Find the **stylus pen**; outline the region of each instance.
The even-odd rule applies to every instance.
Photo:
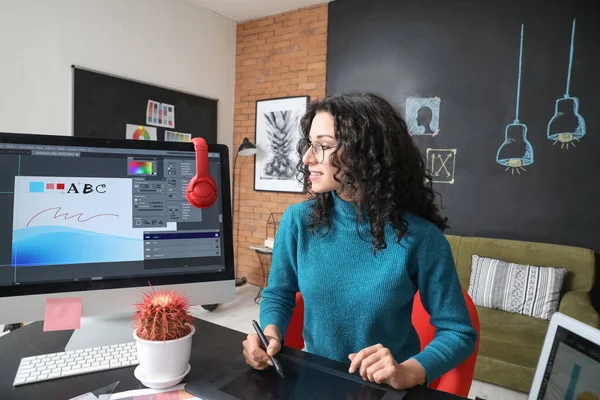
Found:
[[[265,351],[267,350],[268,346],[268,342],[262,330],[258,324],[255,320],[252,320],[252,324],[259,337],[261,342],[264,347]],[[275,356],[269,356],[275,368],[277,373],[283,378],[285,379],[281,365],[278,360]]]

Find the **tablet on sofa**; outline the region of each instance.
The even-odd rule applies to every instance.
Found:
[[[550,399],[573,400],[600,400],[600,330],[599,330],[558,312],[552,315],[528,399],[532,400],[537,399],[543,400]]]

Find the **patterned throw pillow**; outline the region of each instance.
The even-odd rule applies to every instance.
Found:
[[[513,313],[517,313],[537,318],[549,320],[558,309],[563,281],[567,272],[566,268],[556,268],[517,264],[501,260],[473,255],[469,287],[468,292],[475,305],[483,307],[497,309]]]

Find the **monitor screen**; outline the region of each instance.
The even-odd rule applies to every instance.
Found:
[[[1,134],[0,139],[0,292],[5,295],[47,293],[50,286],[56,291],[114,287],[139,285],[193,282],[202,274],[202,280],[218,280],[232,275],[232,271],[226,271],[228,246],[226,235],[230,219],[230,210],[224,210],[223,201],[229,201],[229,187],[223,193],[222,174],[228,173],[227,154],[221,146],[209,145],[209,168],[219,190],[218,201],[208,209],[193,208],[186,200],[186,186],[195,173],[195,155],[192,144],[144,143],[137,141],[67,138]]]
[[[598,378],[600,369],[600,346],[559,325],[557,328],[555,337],[544,373],[539,393],[537,398],[542,400],[551,399],[579,400],[598,399],[600,395],[600,382]]]

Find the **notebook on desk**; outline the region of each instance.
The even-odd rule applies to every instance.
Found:
[[[206,400],[252,400],[275,399],[315,399],[326,400],[333,399],[392,400],[402,400],[407,392],[395,390],[390,387],[363,381],[360,377],[343,372],[299,358],[281,353],[278,357],[285,372],[285,379],[280,377],[272,367],[262,371],[254,370],[246,364],[243,356],[237,357],[224,367],[216,370],[205,376],[186,384],[185,389],[189,393]]]

